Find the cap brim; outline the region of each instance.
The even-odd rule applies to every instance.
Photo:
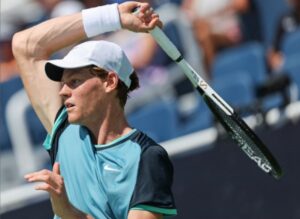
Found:
[[[92,63],[88,63],[83,61],[83,60],[78,61],[72,60],[73,61],[69,61],[62,59],[59,59],[55,60],[47,61],[45,67],[45,71],[48,78],[54,81],[61,81],[64,69],[74,69],[84,67],[91,65],[92,65]]]

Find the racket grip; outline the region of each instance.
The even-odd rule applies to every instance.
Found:
[[[178,49],[176,47],[169,39],[165,34],[160,28],[156,26],[155,28],[149,31],[149,32],[160,46],[167,54],[173,61],[178,62],[182,59],[182,56]]]
[[[167,54],[173,61],[178,62],[182,59],[182,56],[178,49],[176,47],[169,39],[165,34],[160,28],[161,27],[156,26],[155,28],[149,31],[149,32],[156,41],[160,46]],[[131,12],[134,14],[139,14],[139,9],[141,8],[137,7]],[[152,8],[151,10],[153,10]]]

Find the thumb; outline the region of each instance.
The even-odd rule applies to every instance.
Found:
[[[60,166],[58,162],[55,162],[53,166],[53,172],[59,175],[60,175]]]

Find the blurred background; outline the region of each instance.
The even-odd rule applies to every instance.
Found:
[[[96,38],[115,42],[122,46],[139,75],[141,88],[130,95],[126,111],[130,124],[146,132],[168,150],[175,168],[174,183],[173,188],[178,210],[177,219],[234,219],[238,218],[249,219],[300,219],[300,173],[297,169],[300,165],[299,122],[300,110],[300,0],[148,0],[164,22],[164,31],[179,49],[187,60],[195,69],[225,100],[229,102],[262,139],[277,159],[284,171],[283,179],[277,181],[260,170],[227,136],[179,68],[169,59],[148,34],[137,34],[124,30],[106,34]],[[22,177],[26,173],[44,168],[51,168],[48,155],[42,146],[46,133],[37,118],[25,93],[11,49],[11,40],[14,33],[53,17],[61,16],[80,11],[85,8],[122,1],[105,0],[1,0],[0,51],[1,70],[0,75],[0,186],[1,190],[0,207],[1,218],[6,219],[28,218],[33,219],[49,219],[53,217],[48,195],[34,190],[32,184],[27,184]],[[68,51],[64,49],[53,56],[61,57]]]

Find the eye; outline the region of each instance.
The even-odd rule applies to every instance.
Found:
[[[73,79],[72,79],[64,83],[65,84],[69,87],[71,88],[75,88],[82,84],[83,81],[79,79],[75,78]]]
[[[72,79],[70,83],[70,84],[72,87],[76,87],[80,85],[82,82],[82,80],[78,79]]]

